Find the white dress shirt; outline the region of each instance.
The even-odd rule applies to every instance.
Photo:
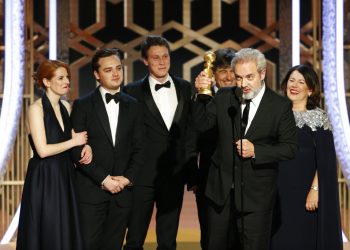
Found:
[[[248,118],[248,122],[246,128],[245,133],[247,132],[256,113],[261,101],[264,94],[266,88],[265,85],[265,83],[259,92],[257,96],[256,96],[252,99],[251,100],[249,112]],[[241,108],[242,114],[243,116],[243,111],[246,105],[245,103],[242,103]]]
[[[117,105],[114,100],[111,100],[108,104],[106,101],[105,95],[109,92],[101,86],[99,89],[106,109],[109,121],[113,143],[114,146],[115,144],[117,127],[118,123],[119,111],[119,102]]]
[[[170,80],[170,88],[165,88],[167,87],[160,88],[157,92],[155,89],[155,85],[157,84],[161,84],[160,82],[155,79],[151,76],[149,76],[149,82],[152,95],[155,102],[160,112],[164,122],[169,130],[170,130],[173,120],[175,113],[177,107],[178,101],[176,90],[173,81],[169,75],[168,76],[165,82]]]
[[[214,89],[213,94],[216,94],[219,90],[219,89],[215,84],[213,89],[213,91]]]

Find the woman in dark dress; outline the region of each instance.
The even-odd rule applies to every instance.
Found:
[[[39,86],[45,89],[45,94],[31,105],[28,112],[27,127],[29,138],[34,155],[29,162],[22,198],[17,241],[17,249],[34,250],[83,250],[80,233],[76,197],[74,186],[74,165],[70,157],[69,149],[79,145],[84,145],[87,141],[87,132],[75,133],[71,130],[69,117],[70,107],[68,103],[59,99],[68,93],[70,81],[70,72],[67,64],[53,60],[49,60],[42,63],[39,67],[35,77]],[[81,163],[89,163],[91,159],[91,149],[83,148]]]
[[[320,87],[317,75],[311,67],[304,65],[298,65],[290,69],[282,83],[282,88],[293,104],[293,110],[298,130],[298,152],[295,159],[280,163],[278,182],[278,197],[274,214],[273,232],[271,246],[271,250],[337,250],[342,249],[341,229],[336,160],[332,131],[326,112],[319,108],[320,96]]]

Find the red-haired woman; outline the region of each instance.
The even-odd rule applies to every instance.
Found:
[[[31,146],[34,154],[29,163],[23,191],[17,241],[17,249],[36,250],[45,249],[56,250],[83,250],[79,226],[78,213],[74,184],[74,164],[70,157],[69,150],[76,146],[84,145],[87,141],[87,132],[76,133],[72,132],[69,118],[70,106],[68,102],[61,100],[61,96],[68,94],[70,82],[70,71],[68,65],[56,60],[47,60],[39,66],[34,78],[39,86],[45,90],[43,96],[32,104],[29,108],[26,126]],[[81,163],[91,163],[91,148],[83,148]]]

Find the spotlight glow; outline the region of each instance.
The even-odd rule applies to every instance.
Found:
[[[0,179],[1,179],[7,165],[7,161],[12,151],[12,147],[16,137],[16,134],[22,106],[23,85],[24,79],[24,64],[25,60],[24,55],[24,39],[25,35],[24,28],[24,0],[5,0],[5,67],[4,88],[0,119],[0,136],[1,140],[0,149]],[[0,244],[5,244],[9,242],[13,235],[17,227],[16,219],[10,224],[14,226],[9,228]]]
[[[14,217],[11,222],[9,226],[2,239],[0,242],[0,244],[8,244],[10,242],[18,227],[19,220],[20,210],[21,205],[19,205],[14,216]]]
[[[57,0],[50,0],[49,9],[49,59],[55,60],[56,58],[57,60]]]
[[[6,164],[9,156],[12,151],[12,147],[16,137],[17,126],[21,112],[24,76],[24,0],[7,0],[5,3],[5,70],[3,100],[1,109],[0,122],[0,136],[1,140],[0,149],[0,177],[2,177],[1,173],[5,171]]]
[[[294,66],[300,64],[300,0],[293,0],[292,3],[292,66]]]
[[[323,37],[322,41],[323,45],[323,73],[325,100],[326,105],[330,121],[333,127],[333,131],[335,146],[338,158],[341,164],[342,170],[349,186],[350,174],[350,128],[344,86],[344,67],[343,62],[344,58],[343,39],[343,0],[323,0],[323,15],[322,28]]]

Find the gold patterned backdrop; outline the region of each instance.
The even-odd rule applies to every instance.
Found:
[[[96,85],[90,67],[90,60],[96,49],[103,47],[116,47],[122,51],[125,74],[125,84],[146,75],[146,70],[140,60],[139,45],[145,34],[161,34],[170,41],[172,53],[172,73],[191,81],[203,67],[203,55],[206,51],[226,47],[231,47],[237,50],[243,47],[254,47],[264,52],[268,60],[268,69],[267,84],[278,91],[279,69],[282,65],[278,59],[288,51],[282,51],[281,44],[282,29],[290,25],[291,20],[280,15],[288,10],[283,8],[283,4],[288,4],[289,0],[172,0],[58,0],[58,22],[64,21],[67,16],[69,21],[66,34],[63,29],[58,31],[60,37],[58,45],[64,52],[66,47],[68,55],[64,53],[58,54],[58,59],[69,60],[72,71],[72,90],[70,99],[74,99],[94,89]],[[10,222],[20,201],[27,163],[30,156],[30,149],[24,130],[24,117],[29,104],[34,98],[36,90],[30,77],[39,63],[48,57],[48,8],[49,0],[26,0],[26,30],[27,34],[26,49],[26,75],[22,116],[17,139],[12,156],[9,162],[6,174],[1,182],[0,189],[0,238]],[[301,62],[313,64],[321,75],[320,61],[321,45],[320,19],[321,7],[318,0],[301,1]],[[348,195],[345,181],[339,175],[342,202],[343,224],[348,234]]]
[[[96,12],[88,17],[84,17],[84,21],[79,20],[82,1],[72,1],[70,5],[71,15],[71,38],[69,43],[71,58],[71,64],[73,72],[73,82],[76,91],[74,97],[78,93],[82,94],[94,87],[93,77],[84,76],[83,74],[89,75],[89,65],[90,59],[96,48],[104,46],[116,47],[123,52],[125,69],[125,83],[131,82],[136,78],[142,77],[146,72],[139,61],[140,57],[138,47],[145,34],[162,34],[171,42],[173,71],[190,81],[193,74],[192,70],[202,62],[202,57],[205,51],[229,46],[237,50],[242,46],[251,46],[261,40],[246,34],[244,41],[238,42],[229,35],[239,22],[239,11],[247,15],[249,4],[243,4],[239,5],[237,1],[128,1],[94,1]],[[266,34],[264,38],[266,45],[260,48],[265,51],[274,47],[278,47],[278,43],[272,34],[273,30],[266,27],[262,29],[250,24],[246,18],[242,18],[242,26],[253,35],[260,33]],[[273,1],[267,1],[267,16],[269,16],[267,26],[273,25],[276,21],[268,10],[275,8]],[[222,34],[225,30],[230,30],[226,37]],[[227,14],[223,21],[223,12]],[[274,64],[270,62],[269,66],[273,68]]]

